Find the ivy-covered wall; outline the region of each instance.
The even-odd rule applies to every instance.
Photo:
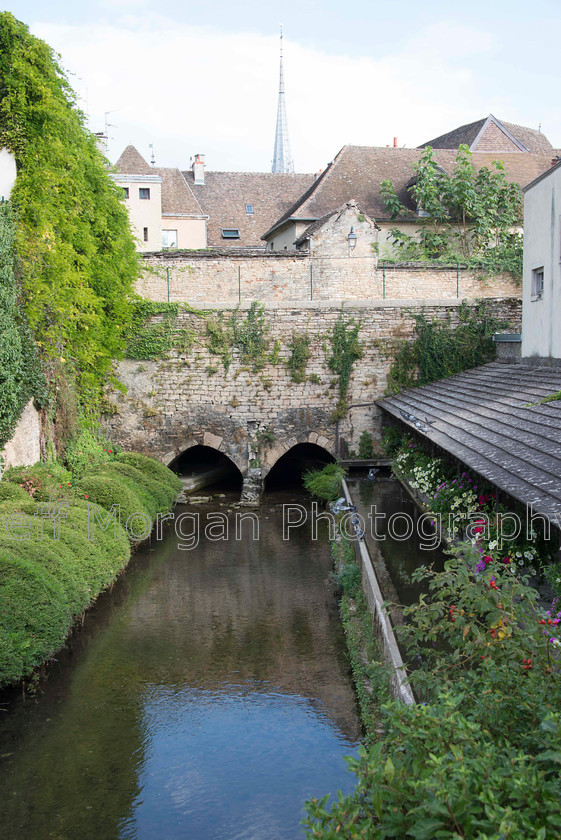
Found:
[[[31,35],[28,28],[7,11],[0,13],[0,143],[15,155],[18,174],[11,198],[15,209],[15,244],[19,262],[16,275],[19,298],[29,327],[34,331],[53,398],[60,379],[76,381],[83,409],[94,410],[104,381],[123,346],[122,333],[130,318],[130,297],[137,274],[138,263],[126,213],[117,188],[109,178],[108,164],[97,148],[94,136],[86,129],[84,115],[77,107],[75,96],[49,45]]]
[[[290,304],[249,305],[196,312],[174,308],[154,316],[147,330],[139,330],[144,342],[142,353],[136,340],[128,352],[136,357],[119,363],[118,375],[127,388],[126,394],[115,391],[111,396],[106,421],[111,439],[169,462],[188,447],[200,443],[222,450],[245,473],[254,459],[266,472],[287,449],[299,442],[313,442],[334,453],[338,435],[357,451],[362,431],[378,433],[378,413],[373,403],[385,394],[395,340],[414,336],[417,315],[459,323],[461,304],[421,306],[354,302],[344,306],[316,302],[294,306]],[[514,299],[488,302],[489,315],[506,320],[514,332],[520,325],[520,301]],[[165,305],[143,303],[164,310]],[[373,404],[352,408],[353,403]]]

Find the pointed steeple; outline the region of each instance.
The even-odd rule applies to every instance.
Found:
[[[280,33],[280,61],[279,92],[274,154],[272,166],[272,173],[294,173],[294,166],[291,156],[288,132],[284,92],[283,58],[282,43],[283,37],[281,24]]]

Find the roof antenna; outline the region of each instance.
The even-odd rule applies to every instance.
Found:
[[[155,158],[153,144],[151,143],[149,144],[149,148],[151,151],[151,157],[150,162],[152,166],[154,166],[156,161]]]

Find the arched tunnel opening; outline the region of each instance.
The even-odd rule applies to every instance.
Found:
[[[169,467],[181,477],[186,493],[205,489],[214,492],[237,492],[241,491],[243,480],[241,472],[231,459],[217,450],[203,445],[196,445],[186,450],[169,464]]]
[[[302,477],[306,471],[314,469],[321,469],[328,464],[334,462],[335,458],[325,449],[317,444],[309,443],[301,443],[294,446],[278,459],[266,477],[264,487],[265,491],[292,490],[302,489],[303,485]]]

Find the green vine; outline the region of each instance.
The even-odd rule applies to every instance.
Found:
[[[141,298],[137,298],[133,301],[131,322],[126,332],[126,345],[124,353],[126,358],[138,360],[149,360],[161,358],[171,349],[176,349],[185,353],[189,352],[195,341],[195,334],[193,330],[177,326],[177,318],[181,310],[185,310],[197,316],[203,314],[183,304],[160,302],[155,302]]]
[[[455,327],[448,321],[437,320],[429,321],[422,313],[415,316],[415,336],[414,340],[398,340],[393,347],[394,360],[390,369],[386,394],[392,394],[407,388],[424,385],[491,361],[495,358],[496,348],[492,337],[494,333],[509,326],[508,322],[490,316],[485,303],[473,308],[463,303],[458,311],[459,323]]]
[[[138,272],[138,258],[121,192],[109,177],[107,162],[98,149],[95,136],[86,129],[84,115],[77,107],[76,98],[49,45],[31,35],[27,27],[7,11],[0,13],[0,147],[5,146],[16,157],[17,177],[11,198],[17,209],[15,244],[21,264],[22,303],[27,320],[34,333],[44,359],[61,361],[63,371],[74,370],[83,409],[96,406],[114,359],[120,357],[123,347],[123,333],[130,321],[130,297]]]
[[[230,319],[234,347],[238,348],[241,364],[250,364],[254,372],[262,370],[268,360],[267,351],[269,342],[266,336],[269,328],[265,318],[264,305],[253,300],[244,320],[238,319],[239,309],[235,310]]]
[[[346,320],[341,312],[329,338],[331,346],[331,354],[327,360],[328,368],[338,375],[338,391],[339,395],[335,411],[332,416],[333,421],[343,419],[348,410],[347,395],[354,363],[362,357],[362,350],[358,338],[360,324],[355,323],[353,319]]]
[[[291,354],[286,363],[286,365],[290,373],[291,380],[295,383],[303,383],[306,379],[306,367],[311,355],[310,348],[310,336],[306,333],[294,333],[289,346]]]
[[[37,354],[33,337],[22,317],[18,299],[17,261],[14,242],[15,232],[15,223],[12,205],[8,202],[0,204],[0,448],[10,439],[24,407],[32,396],[43,405],[46,399],[46,383]]]

